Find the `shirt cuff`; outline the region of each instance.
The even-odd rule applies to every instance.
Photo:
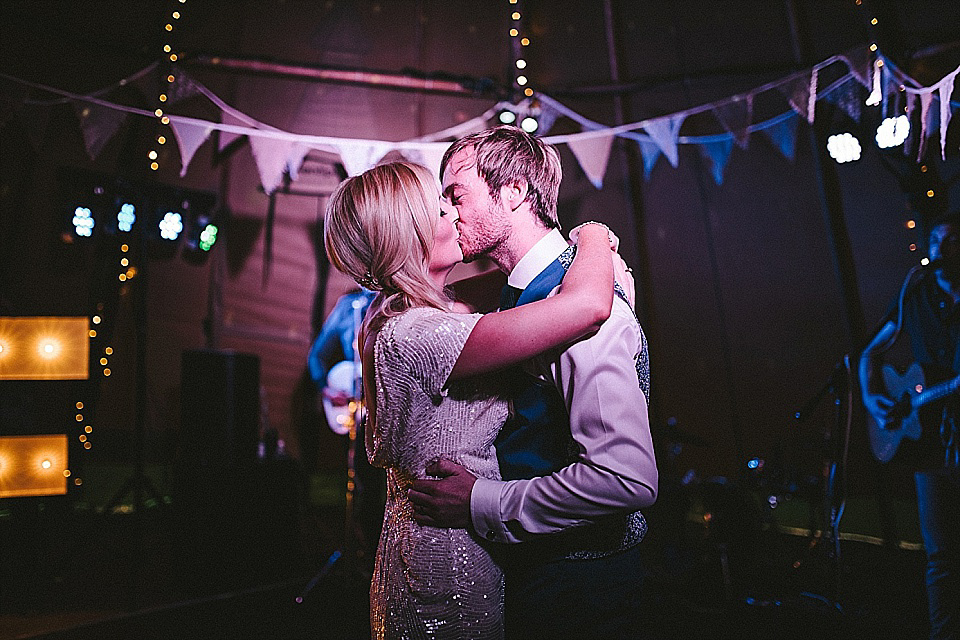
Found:
[[[470,497],[471,520],[475,530],[479,536],[490,541],[503,541],[503,533],[500,512],[500,493],[504,482],[481,478],[477,478],[473,486]]]

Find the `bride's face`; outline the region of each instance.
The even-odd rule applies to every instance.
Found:
[[[431,271],[447,271],[463,260],[463,255],[458,242],[459,236],[456,225],[458,218],[457,210],[444,198],[440,197],[437,191],[437,196],[439,203],[439,217],[434,236],[434,244],[430,256],[429,267]]]

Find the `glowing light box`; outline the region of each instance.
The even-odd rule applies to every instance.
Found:
[[[68,449],[66,434],[51,435],[17,436],[0,436],[0,498],[36,496],[64,495],[67,491],[68,461]]]
[[[85,317],[0,317],[0,380],[83,380],[88,378],[89,360],[89,319]]]

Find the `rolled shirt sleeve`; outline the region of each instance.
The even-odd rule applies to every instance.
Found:
[[[638,383],[636,359],[643,346],[642,332],[630,308],[617,297],[611,316],[594,336],[577,342],[547,361],[540,360],[563,395],[570,417],[571,433],[581,453],[578,461],[547,476],[503,482],[478,479],[471,494],[471,514],[474,527],[485,539],[511,543],[521,542],[537,534],[546,534],[589,523],[599,516],[635,511],[653,504],[657,493],[658,477],[648,416],[648,402]]]

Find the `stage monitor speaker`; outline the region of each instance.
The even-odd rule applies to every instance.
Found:
[[[180,459],[186,470],[204,474],[221,470],[238,470],[256,463],[259,439],[260,401],[260,365],[258,356],[239,352],[207,349],[185,350],[182,355]]]

